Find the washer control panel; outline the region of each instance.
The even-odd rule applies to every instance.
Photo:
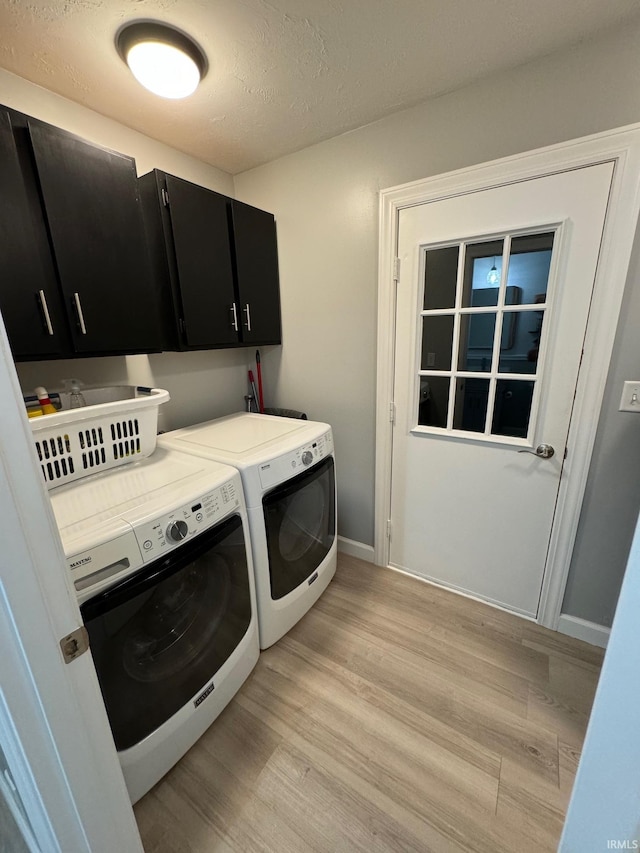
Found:
[[[201,497],[172,511],[145,523],[134,525],[134,531],[144,562],[154,560],[176,547],[186,540],[202,532],[220,521],[241,505],[235,481],[231,480]]]
[[[292,451],[259,466],[260,483],[263,489],[267,489],[279,484],[311,467],[332,453],[333,449],[332,432],[328,431],[316,439]]]

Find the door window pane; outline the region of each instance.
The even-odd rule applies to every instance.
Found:
[[[489,391],[489,379],[459,378],[456,382],[456,393],[453,428],[463,430],[475,432],[484,432],[486,419]]]
[[[418,413],[418,425],[446,428],[449,400],[450,381],[448,377],[428,376],[429,377],[420,376],[420,383]]]
[[[454,321],[453,315],[423,316],[422,350],[421,365],[421,370],[451,370],[452,345]]]
[[[492,427],[492,434],[523,438],[527,437],[533,392],[535,383],[531,381],[507,380],[498,380],[497,382]]]
[[[460,318],[460,343],[458,361],[458,369],[466,371],[491,371],[493,346],[496,320],[496,314],[492,312],[479,314],[462,314]]]
[[[502,271],[503,240],[470,244],[466,245],[464,277],[463,284],[462,307],[492,306],[497,304]]]
[[[538,360],[543,317],[544,312],[532,311],[525,312],[505,312],[503,319],[503,330],[498,371],[502,373],[532,374],[536,372]]]
[[[451,308],[455,305],[457,275],[459,251],[459,245],[455,246],[429,250],[426,253],[424,301],[424,310]]]
[[[539,234],[516,237],[512,239],[507,285],[518,287],[521,291],[520,304],[536,304],[545,302],[546,298],[554,236],[553,232]]]
[[[425,250],[424,292],[419,295],[421,320],[420,385],[418,405],[418,425],[490,437],[525,438],[529,435],[532,406],[540,376],[538,365],[542,329],[548,307],[547,294],[555,231],[549,230],[542,233],[507,235],[484,241],[477,239],[461,240],[457,245]]]

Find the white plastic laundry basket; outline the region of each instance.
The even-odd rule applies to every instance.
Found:
[[[126,386],[118,386],[117,394],[126,398],[113,400],[115,389],[92,389],[91,399],[106,399],[110,401],[62,411],[30,420],[36,449],[47,489],[51,489],[71,481],[151,455],[156,447],[158,407],[171,398],[166,390]],[[90,396],[83,391],[85,398]]]

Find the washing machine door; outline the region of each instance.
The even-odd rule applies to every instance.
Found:
[[[263,506],[269,561],[271,596],[273,600],[281,599],[311,577],[331,550],[336,534],[336,511],[334,459],[328,456],[321,463],[289,480],[263,497]]]
[[[81,612],[90,637],[90,645],[116,747],[122,751],[138,743],[204,690],[206,694],[197,699],[204,701],[215,689],[215,675],[244,637],[251,620],[251,599],[244,533],[240,516],[235,515],[175,550],[171,554],[83,604]]]

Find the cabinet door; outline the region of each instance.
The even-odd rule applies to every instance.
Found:
[[[237,282],[240,305],[242,342],[249,344],[280,344],[281,338],[278,261],[275,221],[271,214],[234,200],[232,204],[232,212]]]
[[[227,210],[228,198],[211,191],[167,174],[166,179],[180,295],[182,304],[183,340],[188,347],[202,347],[233,344],[239,341],[238,329],[240,321],[239,308],[235,303],[228,217]]]
[[[42,196],[66,309],[69,315],[74,349],[80,353],[142,352],[161,348],[160,329],[147,256],[134,161],[124,155],[97,147],[54,127],[30,120],[28,124]]]
[[[27,194],[10,116],[7,112],[0,110],[0,306],[14,357],[44,357],[68,353],[69,345],[66,319],[63,315],[55,273],[51,259],[44,222],[35,215]]]

